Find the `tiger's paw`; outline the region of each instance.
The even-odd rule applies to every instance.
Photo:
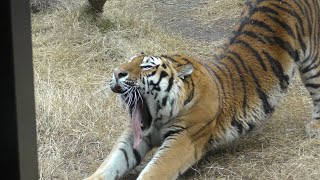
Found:
[[[309,137],[313,138],[317,138],[320,139],[320,121],[318,120],[313,120],[307,124],[306,125],[306,132],[308,133]]]

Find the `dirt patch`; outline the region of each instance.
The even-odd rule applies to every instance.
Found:
[[[217,11],[221,10],[221,8],[213,9],[212,11],[208,12],[207,6],[210,2],[202,0],[198,1],[190,0],[185,1],[171,0],[167,1],[163,0],[157,0],[152,2],[152,6],[154,7],[155,21],[158,24],[164,29],[178,33],[184,37],[190,39],[203,42],[210,43],[220,40],[230,35],[233,26],[238,20],[240,13],[236,13],[236,15],[224,16],[216,16]],[[202,11],[208,15],[212,14],[212,18],[209,21],[202,19],[200,15]],[[234,11],[238,12],[240,8],[233,7]],[[231,1],[227,4],[238,4]],[[219,5],[219,2],[216,3]]]

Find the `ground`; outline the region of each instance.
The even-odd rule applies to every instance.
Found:
[[[143,51],[154,54],[173,53],[185,53],[201,59],[211,59],[215,50],[229,35],[234,25],[238,20],[242,4],[241,0],[202,0],[196,1],[188,0],[184,1],[174,0],[109,0],[106,4],[104,13],[93,17],[82,11],[81,5],[83,1],[78,0],[73,2],[61,2],[58,8],[43,12],[32,14],[32,29],[34,60],[35,88],[37,121],[39,170],[41,179],[81,179],[93,173],[110,151],[114,142],[128,122],[127,116],[118,101],[117,97],[106,86],[113,68],[134,54]],[[276,110],[269,122],[261,132],[246,138],[237,141],[233,144],[211,151],[197,164],[178,179],[319,179],[320,175],[320,141],[316,139],[309,139],[304,130],[304,126],[311,118],[312,103],[296,72],[296,77],[288,90],[288,94]],[[142,164],[123,179],[134,179],[145,165],[146,159]]]

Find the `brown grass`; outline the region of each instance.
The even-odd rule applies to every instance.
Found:
[[[35,88],[38,143],[38,151],[40,179],[81,179],[93,173],[110,151],[114,142],[128,122],[126,114],[121,107],[117,98],[106,85],[114,67],[123,62],[131,56],[142,51],[153,54],[174,53],[184,53],[202,58],[210,57],[212,51],[220,42],[201,44],[197,42],[189,42],[177,34],[166,32],[153,23],[152,7],[149,0],[109,0],[105,6],[105,13],[97,17],[91,17],[81,11],[82,1],[77,0],[72,2],[61,1],[59,7],[32,15],[32,30],[34,61]],[[266,127],[262,132],[252,137],[242,140],[230,146],[221,148],[212,152],[179,179],[319,179],[320,175],[320,140],[308,139],[305,134],[303,126],[310,118],[310,111],[311,105],[306,92],[297,79],[290,89],[288,98],[284,101]],[[219,9],[232,5],[235,1],[222,0],[220,1],[208,1],[207,8],[219,13]],[[210,12],[206,17],[202,14],[200,20],[210,19]]]

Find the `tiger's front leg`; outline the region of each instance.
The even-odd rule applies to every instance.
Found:
[[[205,146],[208,142],[209,136],[204,136],[200,138],[195,140],[191,138],[189,134],[185,131],[177,135],[174,135],[167,137],[152,159],[143,170],[140,174],[137,180],[153,180],[157,179],[168,180],[176,179],[176,178],[199,160],[202,156],[206,150]]]
[[[133,133],[131,128],[129,126],[124,132],[118,140],[111,152],[107,158],[100,166],[93,175],[92,175],[84,180],[114,180],[118,179],[135,167],[140,163],[147,153],[151,148],[147,141],[143,138],[142,142],[140,144],[137,149],[133,149]]]

